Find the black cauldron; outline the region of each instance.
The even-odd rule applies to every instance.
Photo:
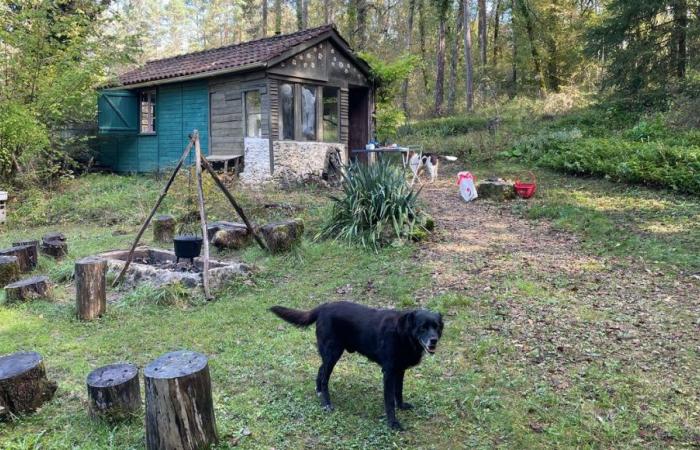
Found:
[[[202,238],[198,236],[186,235],[179,235],[174,237],[174,249],[176,257],[176,263],[181,259],[189,259],[192,264],[193,260],[200,255],[203,242]]]

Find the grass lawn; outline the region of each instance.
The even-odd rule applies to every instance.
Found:
[[[11,222],[0,230],[0,248],[19,238],[37,238],[47,231],[62,231],[69,237],[70,257],[58,264],[42,257],[37,273],[48,273],[57,284],[54,300],[6,306],[0,294],[0,354],[33,349],[42,354],[50,377],[60,385],[55,398],[35,414],[0,425],[0,449],[143,448],[143,416],[115,426],[88,420],[85,376],[97,366],[125,360],[143,367],[164,352],[186,348],[209,355],[220,448],[430,448],[683,447],[700,445],[700,309],[700,202],[697,198],[538,171],[542,189],[532,202],[515,201],[504,205],[459,203],[452,175],[457,168],[446,167],[441,182],[421,193],[437,222],[437,231],[427,242],[384,249],[379,254],[312,239],[327,207],[326,191],[312,187],[291,191],[238,192],[245,207],[256,221],[300,215],[307,223],[307,236],[301,248],[289,255],[272,257],[253,247],[235,256],[260,267],[250,283],[234,283],[211,303],[178,290],[141,289],[111,294],[106,317],[86,324],[74,319],[72,264],[76,258],[110,249],[127,247],[163,183],[148,177],[90,176],[67,182],[61,190],[50,193],[30,192],[11,206]],[[417,409],[397,413],[407,432],[390,432],[383,421],[381,369],[356,354],[342,356],[329,386],[336,411],[324,414],[313,390],[319,362],[312,330],[301,330],[285,324],[266,310],[276,304],[304,308],[341,298],[379,307],[425,307],[441,311],[447,322],[438,353],[407,374],[405,396]],[[230,206],[208,184],[211,219],[234,219]],[[178,213],[188,193],[186,183],[179,183],[163,210]],[[478,177],[523,169],[495,164],[474,167]]]

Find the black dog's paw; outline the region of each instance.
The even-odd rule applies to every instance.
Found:
[[[395,431],[404,431],[404,429],[400,422],[398,420],[394,419],[395,420],[391,421],[388,422],[389,428]]]
[[[414,408],[414,405],[410,403],[406,402],[404,402],[397,405],[398,409],[403,410],[409,410]]]
[[[334,410],[334,406],[333,408],[332,404],[327,404],[329,405],[323,405],[322,408],[325,412],[329,413],[333,411]]]

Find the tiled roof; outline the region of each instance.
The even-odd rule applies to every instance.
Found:
[[[119,76],[120,85],[129,85],[211,72],[242,67],[257,63],[266,63],[296,46],[330,31],[334,30],[333,25],[324,25],[319,27],[304,30],[289,34],[274,36],[246,42],[164,59],[150,61],[140,68],[130,71]]]

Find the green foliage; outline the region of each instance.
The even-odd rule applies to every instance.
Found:
[[[445,137],[462,134],[466,134],[471,132],[485,130],[487,127],[489,119],[484,115],[473,114],[468,116],[455,116],[430,119],[406,125],[399,130],[399,135],[414,135],[426,137]]]
[[[407,185],[404,173],[395,165],[385,159],[375,164],[369,165],[354,163],[349,167],[342,186],[342,197],[332,197],[333,203],[332,211],[318,236],[320,238],[336,239],[376,250],[383,246],[416,236],[416,231],[424,231],[429,224],[427,216],[419,210],[416,204],[418,193]]]
[[[23,160],[37,155],[49,145],[48,133],[46,127],[36,119],[35,115],[24,105],[13,102],[0,102],[0,175],[8,177]]]

